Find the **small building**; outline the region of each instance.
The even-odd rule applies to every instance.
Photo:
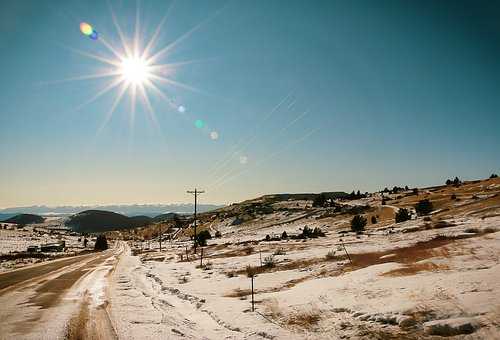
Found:
[[[65,241],[61,241],[61,242],[54,243],[50,243],[44,244],[40,246],[41,252],[60,252],[64,251],[65,245]]]
[[[38,252],[40,251],[39,246],[35,245],[32,245],[27,247],[27,252],[31,253]]]

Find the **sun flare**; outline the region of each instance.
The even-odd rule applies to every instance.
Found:
[[[134,57],[122,59],[119,69],[120,72],[123,77],[128,83],[136,85],[141,85],[145,83],[151,76],[149,67],[148,62],[140,58]]]

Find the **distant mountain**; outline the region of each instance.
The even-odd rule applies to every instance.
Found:
[[[79,232],[101,232],[114,230],[127,229],[143,226],[149,224],[152,219],[147,216],[142,216],[128,217],[111,211],[95,210],[87,210],[69,217],[65,224],[72,229]]]
[[[70,215],[89,210],[98,210],[109,211],[128,216],[133,216],[142,215],[152,217],[167,213],[190,214],[194,212],[194,205],[189,203],[190,204],[150,204],[118,205],[100,205],[78,206],[59,206],[55,207],[43,206],[36,206],[16,207],[0,209],[0,214],[13,214],[4,218],[12,217],[14,214],[27,213],[37,214],[43,216],[66,215]],[[223,207],[223,205],[207,204],[198,204],[197,210],[201,213],[217,209]]]
[[[32,214],[19,214],[2,221],[6,223],[24,224],[43,223],[45,219],[41,216]]]

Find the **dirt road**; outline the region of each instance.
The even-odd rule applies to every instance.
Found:
[[[0,274],[0,332],[0,339],[76,339],[80,338],[107,339],[112,339],[116,337],[107,312],[107,283],[109,274],[113,271],[120,255],[124,248],[123,243],[117,243],[114,248],[104,252],[63,259],[40,265],[33,266],[10,272]]]

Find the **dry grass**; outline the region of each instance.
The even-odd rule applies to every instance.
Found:
[[[319,311],[312,310],[310,311],[303,311],[295,313],[288,317],[286,321],[286,325],[293,326],[309,330],[318,324],[321,319]]]
[[[226,297],[244,297],[252,294],[250,289],[243,289],[237,288],[231,292],[224,295]]]
[[[395,269],[385,273],[381,276],[399,277],[397,276],[409,276],[414,275],[420,272],[427,271],[436,271],[447,270],[450,268],[446,265],[440,264],[441,265],[430,262],[426,262],[420,263],[409,264],[401,268]]]

